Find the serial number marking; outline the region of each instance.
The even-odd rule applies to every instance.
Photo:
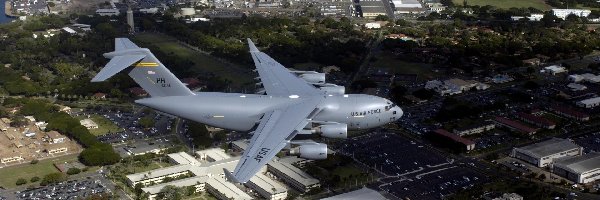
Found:
[[[261,162],[264,157],[262,156],[266,156],[271,149],[267,148],[261,148],[257,155],[254,158],[256,161]]]

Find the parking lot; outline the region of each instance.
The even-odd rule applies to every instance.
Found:
[[[136,139],[141,139],[165,135],[170,133],[171,125],[173,121],[170,117],[158,114],[151,114],[151,116],[155,122],[154,127],[147,129],[143,128],[138,121],[145,116],[141,113],[136,114],[134,113],[123,112],[101,111],[93,114],[98,114],[103,116],[108,119],[114,123],[118,126],[124,129],[124,131],[115,133],[111,133],[97,137],[101,142],[108,143],[121,143],[129,140]]]
[[[455,160],[451,157],[432,149],[423,143],[390,133],[373,133],[363,136],[349,139],[343,144],[338,152],[353,157],[357,161],[374,169],[383,174],[377,183],[370,185],[370,187],[385,191],[399,199],[405,198],[416,199],[440,199],[459,190],[486,182],[487,178],[482,173],[474,171],[475,167],[480,169],[484,168],[476,159],[463,159]]]
[[[583,147],[584,152],[587,153],[594,151],[595,152],[600,152],[600,132],[596,132],[598,133],[594,133],[572,138],[575,143]]]
[[[443,168],[437,171],[420,176],[415,176],[418,178],[404,179],[384,185],[380,188],[399,198],[405,199],[418,200],[441,199],[462,189],[466,189],[482,183],[486,182],[486,177],[469,169],[470,168],[453,166],[454,167]]]
[[[37,188],[20,191],[15,192],[12,198],[19,199],[65,199],[69,200],[74,199],[81,199],[90,196],[94,194],[107,194],[111,192],[109,188],[99,179],[91,178],[92,177],[79,180],[72,180],[68,181]]]
[[[376,134],[369,137],[361,137],[349,139],[347,141],[341,149],[343,153],[352,156],[366,165],[374,167],[389,176],[398,176],[409,173],[420,171],[426,168],[436,166],[450,162],[448,159],[428,149],[424,145],[393,134]]]

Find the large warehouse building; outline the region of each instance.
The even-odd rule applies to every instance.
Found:
[[[545,167],[552,163],[555,159],[573,156],[582,155],[583,148],[575,144],[567,139],[556,138],[552,138],[552,139],[541,142],[518,148],[514,148],[512,151],[511,156],[522,160],[532,164],[538,167]]]
[[[581,183],[583,184],[592,182],[596,180],[600,179],[600,153],[594,152],[581,156],[558,160],[553,166],[553,172],[558,175],[566,178],[577,183]]]

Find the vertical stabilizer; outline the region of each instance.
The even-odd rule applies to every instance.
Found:
[[[128,39],[126,38],[115,38],[115,50],[116,51],[104,54],[104,57],[112,59],[91,81],[94,82],[104,81],[119,72],[127,68],[131,68],[129,75],[130,77],[153,97],[174,96],[181,96],[194,95],[194,93],[188,88],[174,75],[146,48],[140,48]]]

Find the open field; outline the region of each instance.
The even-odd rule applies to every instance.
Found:
[[[99,115],[91,115],[90,118],[91,119],[98,125],[98,129],[91,129],[89,130],[91,134],[96,136],[108,134],[106,133],[113,133],[121,131],[122,129],[112,122],[104,117]],[[84,116],[81,116],[77,118],[80,119],[84,119],[88,117]]]
[[[396,59],[394,55],[388,52],[382,52],[374,56],[376,60],[370,64],[375,68],[387,69],[392,73],[415,74],[421,75],[425,74],[432,73],[431,70],[433,66],[431,64],[419,63],[406,62],[398,59]]]
[[[196,64],[191,66],[191,70],[196,73],[213,73],[220,77],[232,81],[233,85],[240,86],[252,82],[251,69],[250,67],[245,67],[223,62],[211,56],[196,51],[178,43],[176,39],[166,35],[149,33],[143,33],[136,35],[134,40],[154,44],[159,47],[160,50],[166,53],[171,53],[171,52],[184,59],[189,59]]]
[[[482,6],[489,5],[505,9],[513,7],[520,8],[527,8],[531,7],[536,8],[542,10],[550,10],[551,6],[547,5],[544,0],[467,0],[468,5],[477,5]],[[453,3],[457,5],[463,5],[464,0],[453,0]]]
[[[42,160],[41,160],[36,164],[25,164],[13,166],[8,167],[0,169],[0,186],[8,189],[16,187],[16,182],[19,178],[23,178],[28,181],[27,185],[31,184],[29,180],[33,177],[36,176],[42,179],[45,175],[50,173],[59,172],[53,165],[55,163],[59,163],[73,161],[77,160],[78,154],[72,154],[70,155],[64,156]],[[32,184],[38,184],[39,184],[39,180],[38,182]]]

